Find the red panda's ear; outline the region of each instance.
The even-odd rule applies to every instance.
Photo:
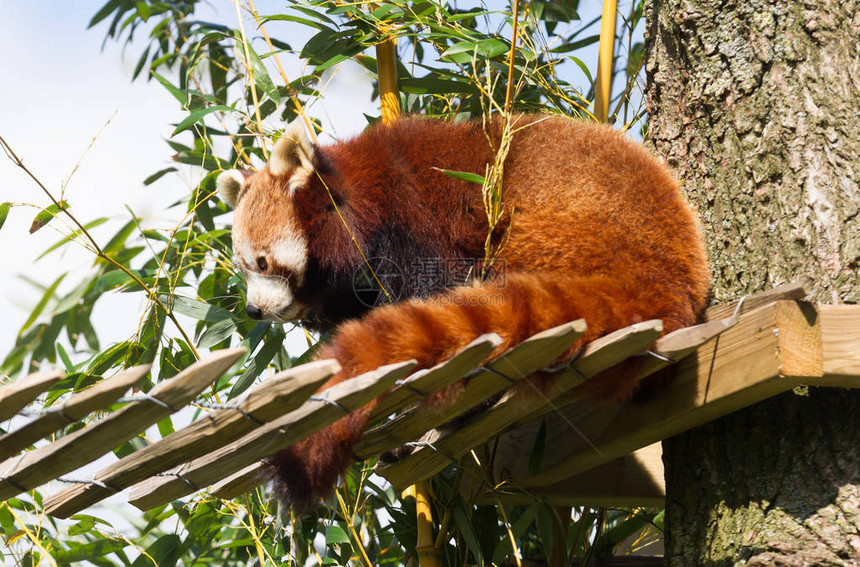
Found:
[[[309,139],[304,125],[300,120],[296,120],[287,126],[285,131],[276,144],[270,156],[268,163],[269,170],[272,175],[281,175],[289,173],[303,167],[311,170],[314,156],[314,147]]]
[[[216,180],[216,185],[221,199],[231,207],[235,208],[238,198],[239,193],[245,182],[246,176],[241,170],[232,169],[221,172]]]

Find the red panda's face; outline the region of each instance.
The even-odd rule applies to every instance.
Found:
[[[233,230],[234,261],[238,269],[244,274],[247,285],[246,311],[251,318],[283,322],[310,316],[310,307],[296,299],[297,291],[304,283],[308,260],[308,240],[298,220],[292,196],[296,188],[305,183],[312,170],[307,153],[314,151],[302,133],[290,128],[277,144],[266,167],[253,174],[232,170],[222,173],[217,180],[222,199],[235,207]]]

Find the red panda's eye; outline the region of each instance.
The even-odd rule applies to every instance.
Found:
[[[260,271],[264,272],[268,270],[268,265],[267,260],[263,257],[258,257],[257,260],[257,265],[260,270]]]

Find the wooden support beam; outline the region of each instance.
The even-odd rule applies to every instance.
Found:
[[[512,482],[528,489],[537,491],[594,467],[802,384],[821,385],[823,376],[821,319],[812,304],[780,300],[741,316],[739,323],[705,345],[680,363],[672,384],[643,401],[608,407],[586,402],[575,403],[558,413],[547,416],[547,420],[561,420],[562,424],[547,428],[559,432],[557,437],[548,437],[546,443],[555,450],[546,453],[541,471],[532,477],[524,464],[511,463],[508,467]],[[575,423],[577,433],[573,434],[563,423]]]
[[[58,477],[92,461],[122,444],[161,419],[170,415],[190,402],[206,387],[225,372],[247,351],[243,348],[218,351],[184,370],[169,380],[161,383],[149,392],[149,397],[155,398],[157,402],[145,398],[131,403],[96,423],[63,437],[56,442],[23,454],[20,458],[11,458],[0,465],[0,500],[8,499]]]
[[[147,373],[152,365],[144,365],[131,368],[115,376],[107,378],[90,387],[72,395],[63,403],[51,408],[18,429],[11,431],[0,437],[0,462],[26,448],[40,439],[47,436],[61,428],[82,419],[91,412],[104,408],[116,400]]]
[[[367,432],[355,450],[356,456],[362,460],[395,448],[418,437],[430,429],[446,423],[497,393],[509,387],[511,382],[525,377],[552,362],[574,343],[585,332],[586,324],[582,319],[537,334],[524,341],[470,376],[463,393],[454,403],[438,407],[418,406]]]
[[[614,459],[551,485],[539,487],[539,496],[550,500],[554,506],[605,506],[610,507],[663,506],[665,499],[665,486],[661,443],[656,443],[630,454]],[[460,482],[465,486],[469,486],[467,494],[479,494],[469,499],[479,504],[530,505],[534,503],[537,494],[521,490],[513,483],[501,483],[492,494],[487,492],[486,481],[474,475]],[[469,487],[470,482],[477,482]]]
[[[826,382],[830,385],[855,388],[860,386],[860,305],[820,305],[819,314],[821,318],[823,370]]]
[[[314,396],[297,409],[256,429],[252,432],[218,450],[180,466],[177,470],[144,481],[132,487],[129,502],[144,511],[208,486],[308,436],[344,416],[344,411],[349,412],[363,406],[389,389],[394,382],[409,373],[416,364],[414,360],[385,366],[333,386]]]
[[[494,405],[452,428],[432,433],[424,439],[426,445],[418,447],[414,452],[395,463],[377,465],[377,472],[399,489],[429,477],[443,469],[461,455],[495,437],[503,430],[525,415],[538,415],[551,411],[557,406],[551,401],[586,379],[612,367],[652,344],[662,332],[662,321],[656,320],[636,324],[596,340],[587,345],[583,353],[570,366],[552,376],[540,390],[533,395],[525,395],[521,389],[506,392]]]
[[[236,409],[227,408],[215,411],[185,427],[97,472],[92,482],[73,485],[43,501],[45,512],[59,518],[65,518],[121,490],[182,463],[211,452],[255,429],[259,426],[297,408],[329,378],[341,369],[335,360],[320,360],[285,370],[258,385],[236,404]]]
[[[13,383],[0,387],[0,421],[4,421],[12,417],[34,400],[40,394],[48,389],[55,383],[65,377],[65,373],[59,370],[43,372],[31,374]]]

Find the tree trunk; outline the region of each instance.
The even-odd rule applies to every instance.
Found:
[[[699,209],[713,270],[715,302],[722,302],[806,276],[814,278],[813,299],[825,303],[860,301],[860,126],[860,0],[710,2],[705,0],[655,0],[647,12],[647,97],[649,104],[649,143],[674,168],[691,200]],[[663,442],[667,490],[666,551],[667,565],[860,565],[860,391],[812,389],[807,396],[788,393]]]

